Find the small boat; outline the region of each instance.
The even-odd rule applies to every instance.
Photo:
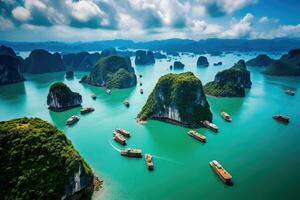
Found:
[[[140,90],[140,94],[143,94],[143,89],[141,88]]]
[[[150,154],[145,154],[146,165],[147,165],[148,170],[153,170],[154,168],[153,160],[152,159],[152,155]]]
[[[138,84],[141,86],[142,86],[142,83]]]
[[[130,132],[126,130],[121,128],[118,128],[114,131],[126,137],[130,137]]]
[[[126,138],[125,140],[124,136],[117,132],[114,132],[114,137],[113,137],[115,141],[123,145],[126,145]]]
[[[94,110],[94,108],[90,107],[84,107],[86,108],[82,108],[80,111],[81,114],[85,114],[91,112],[95,111]]]
[[[139,77],[142,78],[142,74],[140,74]]]
[[[206,142],[206,137],[203,135],[193,130],[189,130],[191,131],[188,131],[188,135],[189,135],[194,138],[204,143]]]
[[[274,115],[273,118],[274,119],[282,122],[289,123],[289,117],[281,114],[276,114],[278,115]]]
[[[218,161],[214,160],[208,163],[210,164],[210,165],[217,174],[225,184],[231,185],[232,183],[232,176],[223,168],[221,164],[218,163]]]
[[[225,120],[229,122],[233,121],[232,120],[232,119],[229,114],[225,112],[221,112],[221,115],[224,119]]]
[[[80,118],[78,116],[74,115],[72,116],[67,120],[66,125],[72,125],[77,122],[78,122]]]
[[[91,98],[95,100],[96,98],[96,94],[93,93],[89,96],[91,96]]]
[[[291,96],[294,96],[295,95],[295,91],[289,89],[285,91],[285,93]]]
[[[127,107],[131,106],[130,105],[128,99],[125,99],[123,102],[123,104]]]
[[[203,124],[205,127],[210,129],[215,132],[218,132],[218,127],[214,124],[212,123],[207,120],[206,119],[203,123]]]
[[[132,157],[141,158],[142,156],[142,150],[140,149],[136,149],[126,148],[126,149],[121,151],[120,154],[123,156]]]
[[[106,93],[110,95],[111,94],[111,90],[110,89],[106,89]]]

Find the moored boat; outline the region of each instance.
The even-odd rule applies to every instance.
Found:
[[[106,89],[106,93],[110,95],[111,94],[111,90],[110,89]]]
[[[206,119],[203,123],[203,124],[205,127],[210,129],[215,132],[218,132],[218,127],[214,124],[212,123],[207,120]]]
[[[90,107],[84,107],[86,108],[82,108],[80,111],[81,114],[85,114],[91,112],[95,111],[94,110],[94,108]]]
[[[152,155],[150,154],[145,154],[146,165],[147,165],[148,170],[153,170],[154,168],[153,160],[152,159]]]
[[[121,128],[118,128],[114,131],[126,137],[130,137],[130,132],[126,130]]]
[[[72,116],[67,120],[66,125],[72,125],[77,122],[78,122],[80,118],[78,116],[74,115]]]
[[[232,183],[232,176],[223,168],[221,164],[218,163],[218,161],[214,160],[208,163],[210,164],[210,165],[217,174],[225,184],[231,185]]]
[[[232,119],[229,114],[225,112],[221,112],[221,117],[222,115],[223,119],[229,122],[233,121],[232,120]]]
[[[289,117],[281,114],[276,114],[278,115],[275,115],[274,114],[273,119],[283,122],[288,123],[289,121]]]
[[[295,91],[293,90],[291,90],[289,89],[285,91],[285,93],[291,96],[294,96],[295,95]]]
[[[127,107],[131,106],[130,105],[128,99],[125,99],[123,102],[123,104]]]
[[[114,137],[113,137],[115,141],[123,145],[126,145],[126,138],[125,140],[124,136],[117,132],[114,132]]]
[[[120,154],[123,156],[132,157],[141,158],[142,156],[142,151],[143,150],[139,149],[126,148],[126,149],[121,151]]]
[[[189,130],[191,131],[188,131],[188,135],[189,135],[194,138],[204,143],[206,142],[206,137],[203,135],[193,130]]]
[[[91,98],[95,100],[96,98],[96,94],[93,93],[89,96],[91,96]]]

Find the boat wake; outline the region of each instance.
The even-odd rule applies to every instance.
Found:
[[[111,140],[108,140],[108,141],[112,148],[119,152],[121,152],[121,149],[118,148],[112,144]]]
[[[155,158],[160,159],[174,164],[181,165],[183,164],[179,162],[172,159],[171,159],[164,157],[156,155],[152,155],[154,159]]]

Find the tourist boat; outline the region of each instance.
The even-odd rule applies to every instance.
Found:
[[[95,100],[96,98],[96,94],[93,93],[89,96],[91,96],[91,98]]]
[[[188,135],[189,135],[194,138],[204,143],[206,142],[206,137],[203,135],[193,130],[189,130],[191,131],[188,131]]]
[[[123,104],[127,107],[131,106],[130,105],[128,99],[125,99],[123,102]]]
[[[106,89],[106,93],[110,95],[111,94],[111,90],[110,89]]]
[[[231,185],[232,183],[232,176],[223,168],[221,164],[218,163],[218,161],[214,160],[208,163],[210,164],[210,165],[217,174],[225,184]]]
[[[285,93],[291,96],[294,96],[295,95],[295,91],[289,89],[285,91]]]
[[[232,120],[232,119],[229,114],[225,112],[221,112],[221,115],[224,119],[225,120],[229,122],[233,121]]]
[[[140,83],[140,86],[142,86],[142,83]]]
[[[126,148],[126,149],[121,151],[120,153],[122,156],[133,157],[141,158],[142,156],[142,150],[140,149],[136,149]]]
[[[114,131],[126,137],[130,137],[130,132],[126,130],[121,128],[118,128]]]
[[[140,92],[142,95],[143,93],[143,89],[141,87]]]
[[[114,132],[114,137],[113,137],[115,141],[123,145],[126,145],[126,138],[125,140],[124,136],[117,132]]]
[[[84,107],[86,108],[82,108],[80,111],[81,114],[85,114],[91,112],[95,111],[94,110],[94,108],[90,107]]]
[[[278,115],[274,115],[273,118],[273,119],[287,123],[289,122],[289,117],[281,114],[276,114]]]
[[[154,166],[151,154],[145,154],[146,165],[147,165],[148,170],[153,170],[154,168]]]
[[[203,124],[205,127],[210,129],[215,132],[218,132],[218,127],[214,124],[212,123],[207,120],[206,119],[203,123]]]
[[[139,77],[142,78],[142,74],[140,74]]]
[[[72,116],[67,120],[66,125],[72,125],[77,122],[78,122],[80,118],[78,116],[74,115]]]

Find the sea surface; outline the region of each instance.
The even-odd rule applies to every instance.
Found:
[[[140,85],[126,90],[113,89],[111,95],[106,94],[105,89],[82,84],[78,82],[85,72],[75,72],[74,80],[66,80],[63,73],[56,73],[37,75],[25,75],[27,82],[0,87],[0,120],[7,120],[18,117],[39,117],[49,122],[62,130],[104,183],[103,188],[100,192],[94,194],[93,199],[118,200],[179,200],[220,199],[224,200],[247,199],[285,199],[292,200],[300,199],[300,170],[300,77],[272,77],[261,74],[261,68],[249,67],[253,84],[245,98],[223,98],[207,97],[213,113],[213,122],[219,126],[219,133],[214,133],[204,128],[196,129],[207,137],[207,143],[203,144],[186,135],[189,129],[178,126],[157,121],[149,121],[143,125],[136,123],[135,119],[160,76],[170,73],[169,66],[174,63],[175,57],[171,62],[156,60],[155,65],[141,66],[134,66],[137,75],[142,74],[143,78],[138,78],[138,83],[143,82],[144,95],[139,94]],[[80,108],[58,113],[49,111],[46,104],[46,99],[50,84],[56,81],[61,81],[68,85],[72,90],[80,93],[83,97],[82,106],[91,106],[95,108],[94,112],[80,117],[80,121],[75,125],[69,128],[65,124],[66,120],[71,116],[79,113]],[[211,65],[206,68],[196,68],[197,56],[193,57],[184,55],[177,59],[182,61],[186,66],[184,70],[171,72],[178,73],[185,71],[192,71],[204,84],[213,80],[217,72],[230,67],[240,59],[248,59],[256,56],[259,52],[243,53],[239,56],[234,53],[219,57],[213,57],[206,55]],[[154,155],[155,170],[151,172],[147,170],[144,158],[140,159],[121,157],[118,152],[124,147],[112,140],[112,133],[118,126],[130,130],[132,137],[127,142],[127,147],[142,148],[143,154],[150,153]],[[213,171],[209,165],[209,161],[217,159],[233,177],[234,186],[226,186]],[[286,125],[273,120],[272,116],[278,113],[286,114],[291,117],[290,123]],[[225,122],[220,116],[220,111],[226,111],[234,118],[232,123]],[[284,89],[296,89],[296,96],[289,96],[284,93]],[[127,109],[122,103],[128,97],[131,106]],[[212,66],[213,62],[223,61],[223,66]],[[91,100],[90,93],[94,93],[98,96],[96,100]],[[279,58],[281,54],[271,54],[272,58]]]

